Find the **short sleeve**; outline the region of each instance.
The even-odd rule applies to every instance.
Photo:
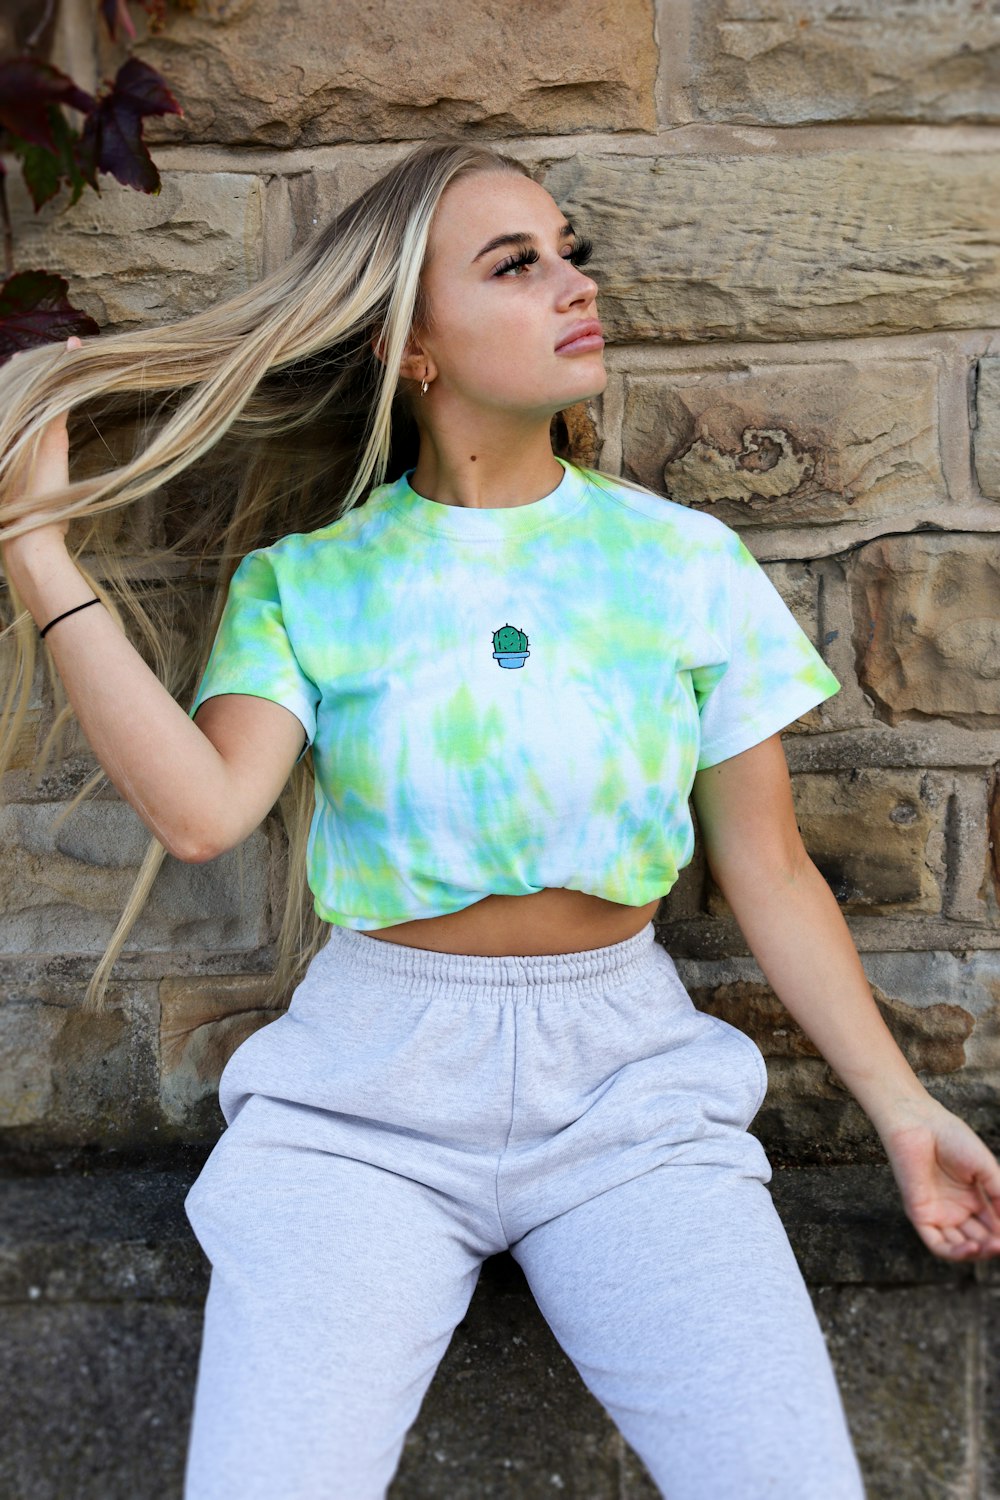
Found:
[[[726,644],[726,659],[691,671],[700,719],[700,745],[698,771],[762,742],[838,691],[842,685],[823,660],[756,559],[736,533],[724,575],[727,584],[718,597],[720,619],[711,623]]]
[[[285,628],[278,583],[273,564],[264,551],[247,553],[233,574],[216,637],[188,717],[193,717],[203,701],[211,697],[231,692],[269,699],[286,707],[301,721],[308,740],[297,760],[301,760],[314,739],[320,691],[300,667]]]

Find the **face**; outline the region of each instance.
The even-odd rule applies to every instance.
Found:
[[[456,402],[476,410],[550,418],[558,410],[603,391],[607,382],[602,345],[559,353],[556,348],[579,323],[597,319],[597,284],[574,262],[580,237],[566,231],[566,216],[542,186],[514,172],[483,172],[456,180],[444,191],[433,218],[422,280],[430,311],[430,327],[418,331],[401,372],[420,382],[427,369],[428,400]],[[526,246],[509,242],[485,248],[491,242],[514,233],[527,236],[528,262],[518,263]]]

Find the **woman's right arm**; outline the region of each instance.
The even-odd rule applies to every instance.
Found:
[[[47,631],[43,647],[49,650],[85,737],[110,780],[147,827],[171,854],[187,862],[205,862],[241,842],[259,825],[279,796],[303,747],[304,729],[292,711],[270,700],[242,694],[224,694],[204,700],[194,721],[168,692],[104,607],[79,610]],[[95,595],[73,561],[65,543],[66,521],[43,524],[0,546],[3,567],[39,628]],[[53,421],[45,433],[28,491],[40,500],[68,482],[68,437],[65,417]]]
[[[280,795],[304,743],[303,727],[289,710],[271,700],[230,693],[205,700],[193,721],[162,684],[105,609],[96,607],[76,612],[56,625],[44,637],[85,737],[111,782],[168,851],[181,860],[201,863],[235,846],[257,827]],[[95,595],[75,565],[61,537],[42,526],[3,546],[4,568],[39,627]]]

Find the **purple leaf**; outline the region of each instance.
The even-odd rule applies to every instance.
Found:
[[[27,142],[58,154],[58,149],[53,133],[49,105],[64,104],[86,114],[94,107],[95,100],[58,69],[28,55],[0,62],[0,124]]]
[[[63,276],[44,270],[30,270],[16,273],[0,285],[0,363],[19,351],[56,341],[64,341],[73,334],[82,336],[100,334],[100,326],[87,314],[71,306],[67,299],[68,283]]]

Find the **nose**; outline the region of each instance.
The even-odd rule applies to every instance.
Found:
[[[599,289],[596,282],[579,268],[570,264],[571,273],[564,300],[565,304],[570,305],[582,301],[588,301],[596,299]]]

